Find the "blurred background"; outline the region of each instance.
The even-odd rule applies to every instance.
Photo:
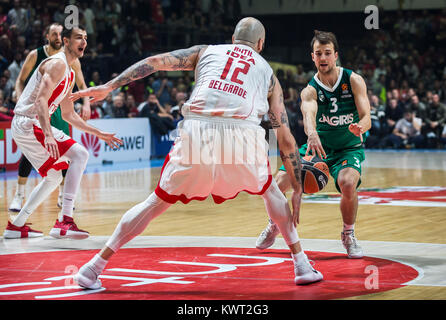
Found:
[[[259,0],[116,0],[62,1],[0,0],[0,122],[11,121],[15,104],[14,85],[23,62],[30,51],[45,44],[44,32],[46,27],[53,22],[63,23],[68,14],[64,12],[67,5],[74,4],[79,8],[80,23],[86,27],[88,35],[88,46],[85,56],[81,60],[85,81],[89,87],[105,83],[133,63],[147,56],[197,44],[211,44],[230,43],[235,24],[241,17],[254,16],[266,26],[266,46],[262,54],[272,66],[283,87],[285,102],[292,130],[299,145],[306,142],[300,109],[300,93],[316,71],[311,58],[310,43],[314,29],[335,32],[340,48],[338,64],[363,76],[367,84],[372,116],[372,128],[367,135],[366,148],[383,149],[444,149],[446,141],[446,14],[445,1],[424,1],[282,0],[263,1]],[[149,117],[152,133],[159,139],[152,143],[169,143],[169,133],[181,118],[181,106],[188,98],[194,86],[193,72],[157,72],[151,76],[114,91],[105,101],[92,105],[92,119]],[[422,124],[421,130],[416,133],[417,139],[395,139],[395,124],[405,117],[418,117]],[[379,11],[377,28],[366,28],[365,21],[370,14],[363,11],[369,5],[375,5]],[[157,117],[149,116],[147,110],[169,114],[159,121]],[[152,152],[152,157],[164,157],[168,147]]]

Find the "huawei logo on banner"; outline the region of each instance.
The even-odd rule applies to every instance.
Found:
[[[89,151],[91,151],[94,156],[97,157],[99,156],[99,152],[101,147],[101,144],[98,137],[95,136],[87,133],[83,133],[81,136],[81,141],[85,148]]]

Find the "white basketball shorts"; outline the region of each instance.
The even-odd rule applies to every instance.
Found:
[[[212,117],[197,117],[187,118],[178,124],[177,135],[174,144],[163,165],[160,178],[155,193],[166,202],[173,203],[180,201],[186,204],[192,200],[204,200],[211,194],[215,203],[221,203],[226,200],[235,198],[241,190],[253,194],[263,194],[270,185],[272,177],[268,159],[268,144],[265,138],[265,130],[256,124],[243,120]]]
[[[12,137],[23,154],[30,162],[43,178],[47,175],[48,170],[52,169],[59,170],[67,169],[69,166],[67,158],[63,156],[72,145],[76,143],[72,138],[68,136],[59,129],[52,127],[53,135],[57,143],[60,155],[59,159],[51,158],[49,153],[44,144],[44,134],[37,119],[30,118],[25,116],[15,115],[12,121],[11,126]]]

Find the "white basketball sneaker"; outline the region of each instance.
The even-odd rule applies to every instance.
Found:
[[[270,247],[274,244],[275,240],[275,239],[280,232],[280,231],[277,225],[275,224],[270,220],[269,224],[268,225],[262,232],[259,236],[256,242],[256,248],[262,250]]]
[[[9,211],[14,212],[20,212],[24,198],[24,196],[16,193],[9,207]]]
[[[315,270],[308,259],[308,258],[304,253],[304,259],[303,259],[297,263],[294,263],[295,279],[295,284],[298,285],[302,285],[320,281],[323,280],[323,275],[319,271]]]
[[[74,281],[80,286],[87,289],[98,289],[102,287],[102,283],[101,282],[98,278],[99,274],[95,271],[94,266],[92,266],[89,261],[79,269],[78,273],[74,275]]]
[[[345,232],[341,232],[341,238],[343,245],[347,251],[348,257],[354,259],[358,259],[363,257],[363,252],[361,247],[357,242],[356,238],[353,231],[349,231]]]

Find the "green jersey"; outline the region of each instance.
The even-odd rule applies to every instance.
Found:
[[[37,48],[37,59],[35,64],[32,70],[29,74],[25,82],[25,86],[29,80],[34,72],[43,60],[49,57],[49,56],[45,49],[45,46],[40,46],[42,47]]]
[[[316,75],[310,80],[309,85],[315,88],[317,95],[317,99],[318,109],[316,119],[316,129],[320,138],[323,148],[326,149],[338,150],[359,147],[362,145],[359,137],[355,136],[348,128],[350,124],[359,122],[359,115],[355,103],[350,81],[352,70],[346,69],[341,67],[338,79],[333,88],[329,88],[320,81]]]
[[[69,125],[67,122],[62,119],[60,107],[58,107],[55,112],[54,112],[50,118],[50,124],[55,127],[61,130],[66,134],[68,135],[70,134]],[[28,82],[32,75],[35,71],[42,61],[49,57],[48,53],[46,51],[45,46],[41,46],[36,49],[37,51],[37,59],[35,64],[33,68],[25,82],[25,86],[27,82]]]

